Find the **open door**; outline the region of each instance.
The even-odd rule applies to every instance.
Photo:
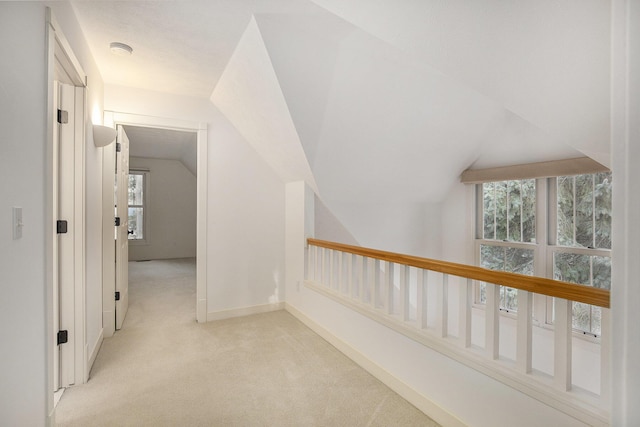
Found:
[[[116,238],[115,242],[116,248],[116,295],[115,312],[116,330],[121,329],[128,309],[128,192],[129,158],[129,140],[122,126],[117,126],[116,179]]]

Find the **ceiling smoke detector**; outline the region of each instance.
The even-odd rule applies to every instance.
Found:
[[[113,54],[120,56],[128,56],[132,54],[133,50],[129,45],[119,42],[111,42],[110,45],[110,49]]]

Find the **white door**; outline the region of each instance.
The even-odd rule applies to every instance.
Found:
[[[128,185],[129,163],[129,140],[122,126],[117,126],[117,141],[119,149],[116,155],[116,217],[119,218],[119,224],[116,228],[116,313],[116,330],[121,329],[128,309]]]
[[[54,190],[53,196],[55,244],[53,250],[53,286],[54,320],[53,324],[54,366],[54,391],[75,383],[75,358],[74,347],[75,343],[74,312],[75,308],[74,289],[75,277],[74,249],[75,229],[74,194],[75,166],[74,162],[75,142],[75,87],[55,81],[54,96],[55,109],[53,146]]]

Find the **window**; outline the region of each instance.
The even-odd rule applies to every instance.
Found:
[[[132,170],[129,174],[128,197],[128,220],[129,224],[128,237],[130,241],[136,241],[143,242],[147,240],[146,215],[145,217],[146,205],[148,172]]]
[[[486,268],[528,275],[534,274],[583,285],[609,289],[611,284],[611,172],[598,173],[542,179],[515,180],[483,183],[477,185],[476,251],[479,265]],[[573,328],[587,334],[600,335],[601,308],[579,303],[573,303]],[[500,309],[510,312],[517,311],[517,289],[500,287]],[[480,284],[476,291],[476,304],[486,304],[485,285]],[[540,316],[548,323],[553,323],[553,299],[549,298],[547,314]]]
[[[562,176],[550,181],[557,195],[550,202],[556,202],[556,230],[552,235],[551,260],[554,279],[590,286],[607,289],[611,288],[611,200],[612,180],[611,173],[592,174],[571,176]],[[601,332],[601,309],[587,304],[573,302],[573,329],[598,336]]]
[[[536,180],[514,180],[479,184],[479,195],[482,201],[482,233],[478,240],[479,264],[485,268],[529,275],[533,275],[534,257],[534,245],[536,241],[535,207],[536,187]],[[509,312],[517,312],[517,289],[500,286],[500,309]],[[476,299],[479,303],[486,304],[486,284],[480,284]]]

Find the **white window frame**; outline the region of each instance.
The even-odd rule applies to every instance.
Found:
[[[149,206],[150,173],[148,169],[130,167],[129,175],[143,175],[143,204],[141,205],[127,206],[130,207],[142,207],[143,211],[143,231],[144,239],[128,239],[128,244],[136,246],[139,245],[146,245],[150,244],[150,232]]]
[[[474,182],[475,188],[473,192],[475,210],[474,215],[473,233],[474,241],[474,259],[475,265],[480,265],[480,251],[481,245],[503,246],[517,248],[534,250],[534,275],[541,277],[554,278],[554,265],[553,258],[555,253],[574,253],[594,256],[611,257],[611,249],[600,249],[564,246],[557,245],[557,177],[552,177],[536,178],[536,220],[535,243],[529,243],[483,239],[484,224],[483,209],[483,182]],[[534,294],[532,321],[534,325],[546,328],[553,329],[553,298],[538,294]],[[600,336],[573,328],[573,336],[599,342]],[[485,304],[479,302],[480,286],[478,282],[474,287],[474,294],[473,307],[485,310]],[[517,313],[500,309],[500,315],[516,318]],[[558,174],[563,176],[587,174],[595,172]],[[512,180],[526,179],[523,177]],[[499,179],[504,181],[509,179]]]

